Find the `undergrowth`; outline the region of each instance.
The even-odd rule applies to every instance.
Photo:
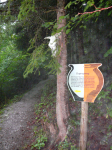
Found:
[[[37,137],[36,140],[32,145],[32,148],[41,149],[43,147],[47,150],[46,147],[50,145],[48,145],[50,141],[49,140],[50,132],[48,128],[48,126],[52,123],[57,131],[58,131],[56,119],[56,80],[52,80],[52,81],[47,82],[43,89],[42,88],[41,93],[40,102],[35,105],[35,109],[37,124],[37,128],[34,129],[34,134],[35,132]],[[77,150],[73,142],[74,142],[74,140],[70,141],[69,138],[70,137],[66,137],[65,141],[61,142],[59,145],[55,145],[55,149],[60,150]],[[74,125],[72,121],[71,120],[71,124],[76,128],[77,124],[78,125],[76,121]],[[69,128],[69,133],[72,129],[72,126],[70,130]],[[40,132],[41,130],[43,130],[43,133],[42,131],[40,136]]]
[[[109,87],[101,91],[94,104],[89,102],[88,128],[88,133],[87,150],[92,149],[93,145],[96,148],[101,149],[105,146],[108,150],[108,148],[112,149],[112,147],[111,143],[108,144],[109,139],[112,137],[112,125],[110,124],[109,124],[111,117],[111,110],[112,110],[109,106],[112,101],[111,89],[112,91],[112,86]],[[47,149],[49,145],[50,141],[49,142],[50,132],[48,126],[52,123],[54,126],[57,132],[58,132],[58,130],[56,120],[56,84],[55,80],[52,80],[47,83],[44,87],[41,92],[40,102],[35,105],[36,120],[37,124],[37,128],[34,129],[34,131],[36,138],[35,142],[33,142],[31,147],[32,149],[33,150],[37,149],[42,150],[43,148],[47,150]],[[80,134],[80,127],[81,107],[81,103],[79,102],[73,101],[73,100],[70,94],[69,97],[69,103],[70,109],[72,113],[68,120],[68,131],[67,136],[64,141],[55,146],[54,150],[78,150]],[[99,144],[95,145],[94,141],[98,139],[98,143]]]
[[[67,149],[73,150],[77,150],[76,146],[72,145],[74,144],[68,141],[69,140],[66,136],[65,140],[58,145],[58,150],[69,150]]]
[[[112,91],[111,93],[112,89],[112,84],[111,82],[110,86],[109,86],[105,89],[101,91],[98,97],[98,100],[101,101],[101,99],[105,99],[104,100],[106,104],[106,109],[107,111],[106,116],[108,119],[109,115],[112,119],[112,108],[110,104],[112,103]]]
[[[44,131],[43,130],[42,128],[38,133],[36,129],[34,129],[35,136],[38,136],[35,141],[36,142],[32,143],[31,150],[35,148],[39,149],[39,150],[44,147],[46,142],[47,142],[47,137]]]
[[[50,79],[50,81],[46,83],[44,87],[41,91],[41,93],[40,102],[35,105],[36,120],[38,128],[36,128],[35,127],[34,132],[37,137],[35,142],[33,144],[32,142],[32,147],[30,148],[34,149],[35,148],[40,150],[43,147],[45,147],[48,141],[49,133],[48,126],[51,122],[52,123],[55,125],[54,121],[56,118],[56,111],[55,113],[56,107],[56,80],[52,80],[52,82]]]

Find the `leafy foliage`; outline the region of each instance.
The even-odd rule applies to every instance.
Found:
[[[40,130],[41,132],[37,134],[38,135],[38,137],[36,140],[32,145],[31,149],[37,148],[39,150],[45,146],[45,142],[47,142],[47,138],[46,135],[43,135],[43,131],[42,130]],[[38,135],[39,134],[39,135]]]
[[[25,0],[27,1],[22,1],[19,13],[18,18],[19,20],[23,19],[27,19],[25,18],[30,14],[28,13],[35,12],[36,12],[35,7],[35,1],[33,0]]]
[[[41,46],[35,48],[35,49],[31,55],[31,58],[27,67],[24,73],[24,77],[27,77],[30,72],[31,74],[34,70],[35,73],[39,68],[39,67],[43,67],[43,66],[45,62],[47,58],[48,60],[47,55],[47,51],[44,51],[44,49],[46,46],[47,45],[44,44],[40,45]]]
[[[112,85],[111,83],[109,87],[107,87],[107,91],[102,90],[99,95],[98,98],[98,100],[105,99],[107,100],[105,101],[108,101],[112,102],[111,92],[112,90]],[[107,119],[109,115],[112,119],[112,108],[110,106],[109,109],[107,105],[106,107],[107,109]]]
[[[67,141],[67,137],[66,137],[64,142],[61,142],[58,146],[58,150],[69,150],[67,149],[73,150],[77,150],[77,148],[76,147],[72,145],[73,144]]]
[[[5,22],[7,22],[7,26],[3,24],[0,25],[0,56],[0,78],[1,76],[0,83],[0,90],[2,101],[8,96],[18,90],[18,86],[22,87],[22,83],[25,83],[31,76],[30,74],[28,78],[24,80],[22,76],[23,73],[25,69],[26,68],[27,71],[25,71],[26,76],[34,71],[36,74],[36,70],[43,67],[51,61],[50,50],[47,45],[43,43],[43,39],[46,35],[46,33],[48,34],[51,32],[48,30],[44,30],[44,29],[41,25],[47,20],[51,21],[52,19],[56,17],[55,13],[47,13],[47,14],[43,11],[48,11],[42,7],[41,9],[38,9],[38,7],[45,6],[46,8],[49,7],[49,2],[51,6],[56,4],[57,3],[49,0],[46,6],[46,1],[38,1],[38,2],[34,0],[21,1],[17,1],[9,0],[2,8],[4,12],[2,13],[1,14],[1,18],[5,18]],[[30,62],[27,68],[27,64],[29,60],[30,53],[32,53]],[[14,14],[14,12],[19,13],[17,19],[17,14]],[[46,67],[49,71],[49,66],[51,65],[46,66]],[[26,52],[26,50],[29,46],[28,52]],[[13,20],[9,19],[13,16]],[[18,8],[20,8],[20,11],[18,11]],[[56,61],[54,61],[55,65]],[[19,83],[19,85],[15,85]],[[17,10],[13,10],[16,9],[17,7]],[[8,24],[9,21],[9,26]],[[38,55],[38,60],[37,58]],[[55,70],[53,67],[52,68]]]
[[[27,77],[29,73],[35,72],[34,73],[38,70],[40,69],[38,68],[44,68],[48,70],[50,74],[51,73],[56,74],[58,70],[59,73],[59,68],[60,66],[57,60],[58,59],[56,59],[52,57],[51,56],[51,52],[50,47],[49,49],[47,45],[43,43],[43,45],[42,43],[39,47],[35,47],[35,49],[31,55],[31,57],[28,65],[24,73],[24,77]],[[29,48],[29,49],[33,47],[33,45]]]
[[[11,93],[11,89],[13,92],[16,91],[16,82],[22,78],[22,74],[24,69],[25,69],[27,62],[27,60],[26,55],[23,55],[22,52],[17,50],[15,42],[16,36],[13,32],[14,27],[9,24],[7,24],[9,25],[3,24],[1,26],[1,32],[0,37],[2,40],[1,39],[0,56],[0,99],[2,99],[2,103],[7,96],[11,96],[12,92]],[[10,27],[10,31],[9,29]]]

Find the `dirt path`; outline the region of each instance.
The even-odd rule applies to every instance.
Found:
[[[17,102],[6,108],[4,114],[0,116],[0,150],[20,150],[26,145],[33,140],[33,130],[34,126],[33,122],[35,119],[34,110],[34,106],[39,99],[40,93],[41,95],[41,90],[44,86],[47,81],[53,78],[53,76],[51,76],[46,80],[42,81],[36,85],[33,89],[26,93],[21,100],[22,101]]]

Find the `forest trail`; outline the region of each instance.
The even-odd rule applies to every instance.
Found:
[[[12,105],[7,107],[2,115],[0,115],[0,150],[22,150],[24,146],[29,144],[33,139],[34,138],[34,134],[33,129],[35,125],[35,114],[34,107],[37,101],[39,101],[40,93],[41,95],[41,90],[48,81],[54,78],[54,76],[49,76],[49,78],[40,82],[36,85],[30,91],[25,94],[24,95],[20,101],[12,104]]]

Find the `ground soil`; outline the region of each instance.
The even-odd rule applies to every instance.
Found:
[[[33,129],[35,125],[35,113],[34,108],[35,104],[39,101],[40,93],[41,95],[41,90],[47,82],[53,78],[53,76],[51,76],[46,80],[44,80],[39,83],[33,87],[30,91],[25,94],[24,95],[20,101],[12,104],[12,105],[5,108],[4,112],[1,116],[0,114],[0,150],[18,150],[25,149],[26,144],[27,146],[27,150],[29,149],[30,150],[32,148],[28,148],[28,146],[34,139],[34,129]]]
[[[31,145],[35,140],[34,131],[34,127],[39,125],[38,124],[36,119],[36,116],[34,108],[35,104],[39,103],[40,102],[41,90],[49,80],[53,79],[53,76],[50,76],[49,79],[42,81],[38,84],[33,87],[30,91],[25,94],[19,102],[14,103],[10,106],[5,109],[4,113],[0,117],[0,150],[31,150]],[[112,150],[112,118],[108,115],[107,110],[107,106],[111,108],[112,106],[112,101],[107,98],[103,98],[100,100],[96,99],[94,104],[89,103],[88,118],[88,133],[87,146],[87,150]],[[68,127],[68,133],[67,137],[68,142],[69,142],[78,149],[79,144],[80,132],[80,127],[81,107],[81,103],[73,100],[70,93],[69,98],[69,103],[71,115],[68,121],[69,126]],[[52,106],[53,111],[53,115],[51,116],[50,120],[54,119],[54,122],[56,122],[54,115],[55,108]],[[48,150],[48,149],[50,142],[49,140],[44,148],[44,150]],[[109,82],[110,84],[112,80],[110,77],[105,79]],[[112,97],[112,93],[110,93],[109,97]],[[45,127],[47,131],[49,130],[47,126]],[[106,90],[106,81],[104,90]],[[48,112],[50,112],[50,108],[48,108]],[[66,150],[71,150],[70,147]],[[38,127],[42,129],[42,126]],[[55,147],[53,150],[57,150]],[[48,101],[47,96],[46,99]]]

